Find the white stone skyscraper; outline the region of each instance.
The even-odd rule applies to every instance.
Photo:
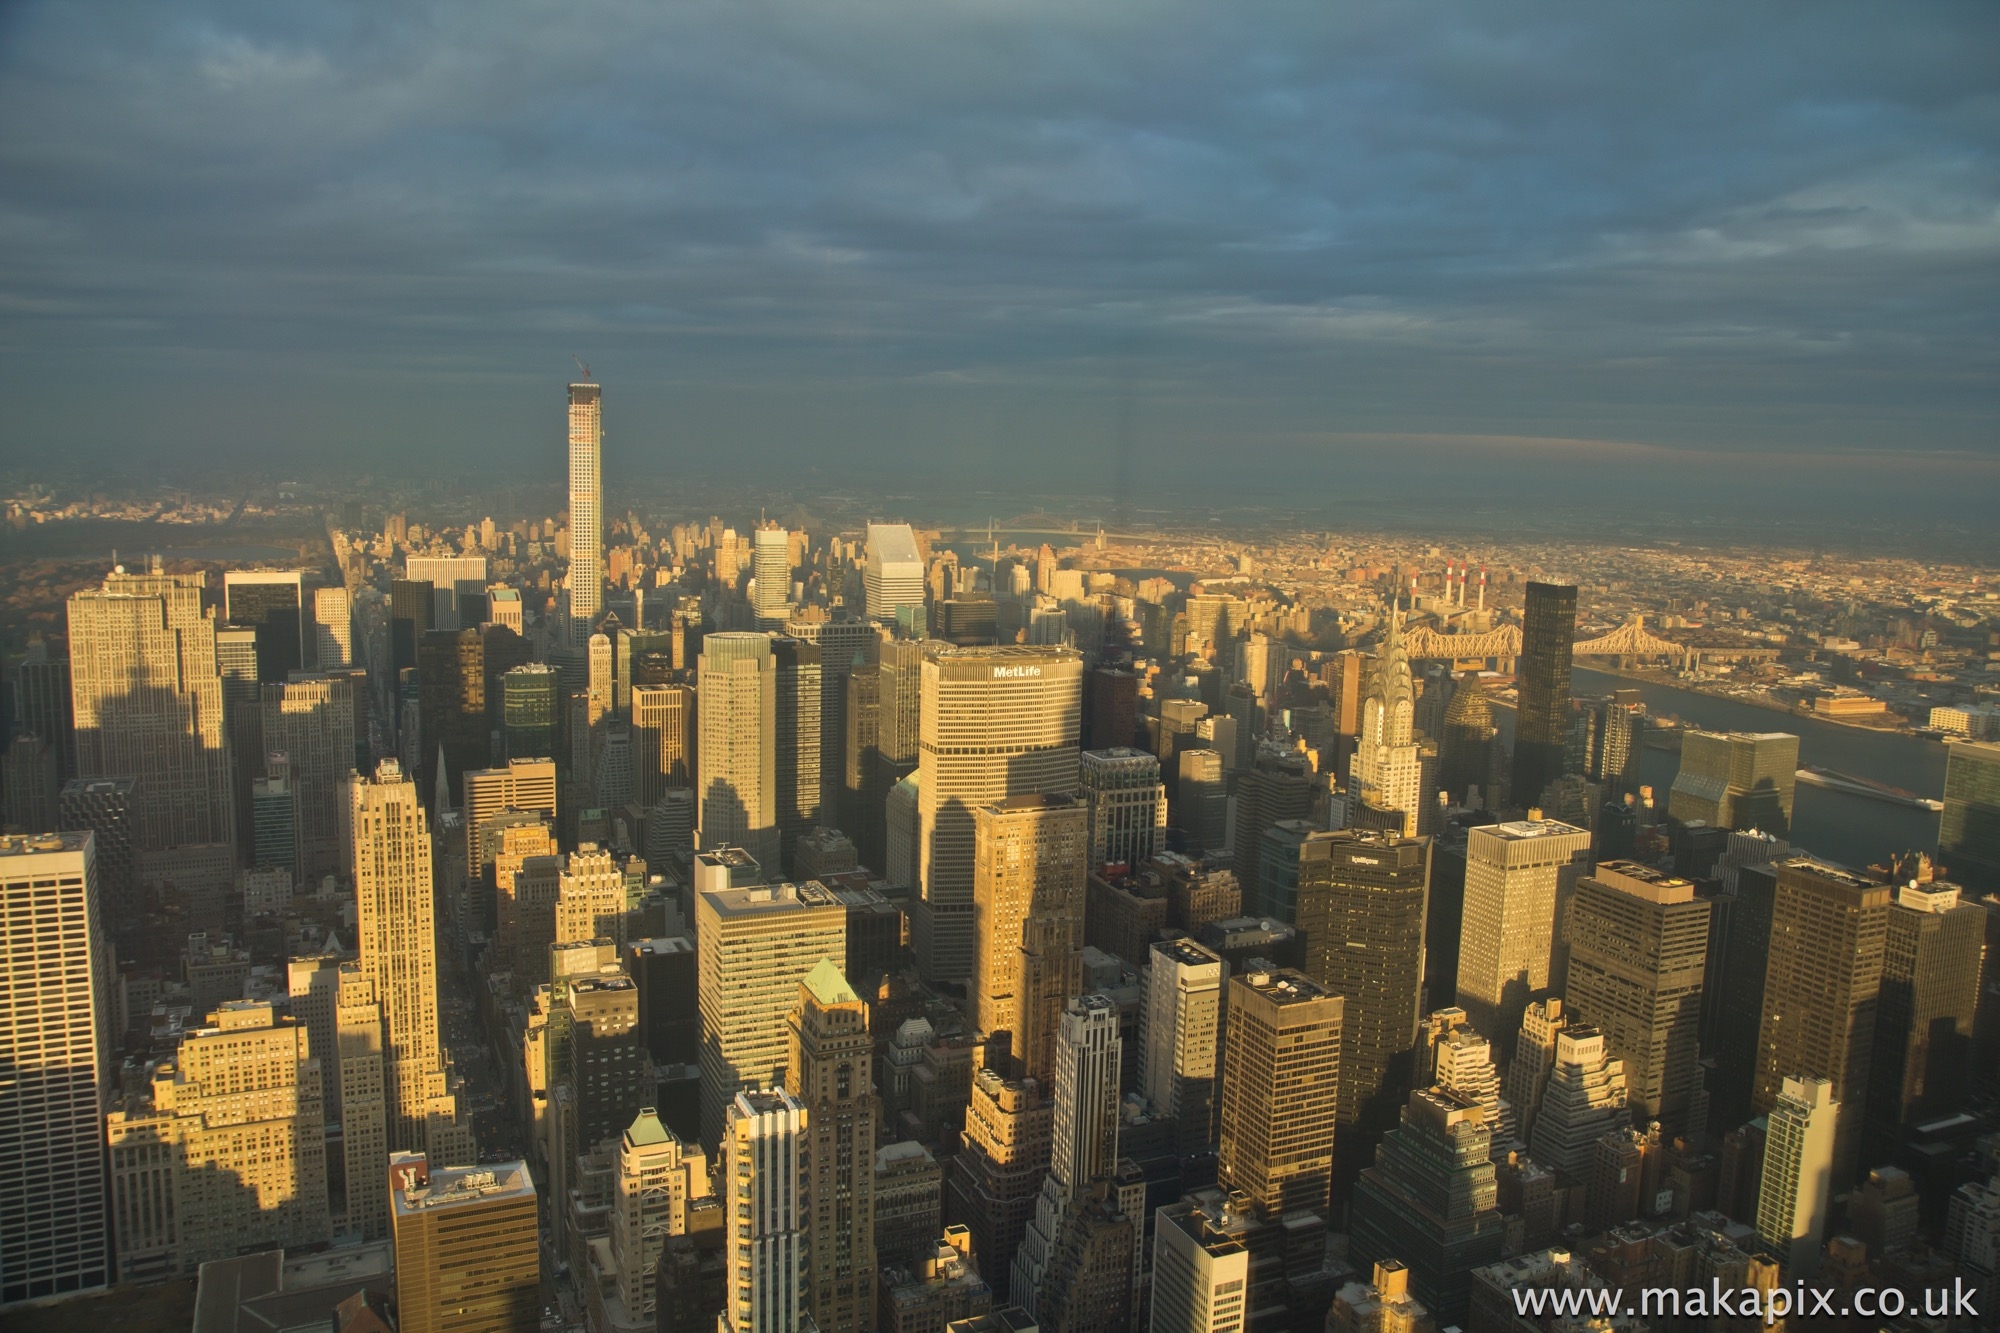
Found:
[[[133,834],[136,851],[156,851],[179,845],[233,843],[236,805],[230,782],[222,681],[217,667],[215,611],[201,606],[206,576],[127,573],[122,566],[107,575],[101,589],[78,591],[68,602],[70,667],[78,777],[134,777]]]
[[[1182,1152],[1200,1152],[1215,1141],[1219,1107],[1215,1089],[1220,1065],[1219,1048],[1226,966],[1221,957],[1193,940],[1182,938],[1152,943],[1142,1018],[1142,1045],[1139,1055],[1139,1084],[1146,1098],[1156,1109],[1174,1119]]]
[[[590,381],[586,380],[568,385],[569,497],[569,601],[572,642],[581,645],[594,627],[603,605],[604,562],[603,542],[601,386]]]
[[[102,1109],[109,1086],[110,998],[93,833],[72,832],[28,837],[0,837],[0,927],[8,946],[0,962],[0,1140],[0,1154],[11,1165],[0,1194],[0,1309],[65,1293],[102,1289],[111,1279],[111,1226],[106,1212]]]
[[[742,847],[764,866],[774,869],[780,865],[776,767],[778,664],[769,634],[732,632],[711,634],[704,641],[698,669],[698,828],[701,848]]]
[[[924,569],[912,529],[906,524],[871,524],[867,529],[866,560],[863,572],[866,616],[885,625],[894,625],[898,606],[924,606]]]
[[[1053,1127],[1050,1167],[1036,1202],[1036,1213],[1014,1258],[1011,1287],[1012,1299],[1033,1314],[1058,1266],[1057,1245],[1068,1210],[1094,1180],[1112,1175],[1117,1166],[1120,1041],[1116,1003],[1104,995],[1093,994],[1070,999],[1057,1032]]]
[[[387,1144],[392,1151],[422,1151],[439,1163],[472,1161],[470,1128],[459,1119],[440,1037],[431,838],[415,786],[394,760],[383,760],[372,777],[352,776],[343,821],[357,901],[356,935],[360,967],[373,981],[382,1012]]]
[[[1402,834],[1416,835],[1421,803],[1421,772],[1419,750],[1413,735],[1414,694],[1411,673],[1397,618],[1393,614],[1388,635],[1377,652],[1366,695],[1362,703],[1359,740],[1349,763],[1349,798],[1379,810],[1399,812],[1403,818]]]
[[[723,1203],[727,1265],[719,1333],[798,1333],[806,1319],[806,1285],[810,1216],[807,1200],[807,1109],[784,1089],[738,1092],[727,1107],[722,1149],[723,1172],[716,1187]]]
[[[754,607],[759,629],[782,630],[789,618],[791,586],[790,535],[783,526],[765,522],[754,531],[752,539],[752,571],[756,586]]]
[[[1758,1235],[1777,1253],[1789,1274],[1802,1275],[1817,1271],[1830,1202],[1835,1194],[1834,1174],[1839,1107],[1833,1084],[1826,1078],[1787,1076],[1768,1116],[1756,1221]]]

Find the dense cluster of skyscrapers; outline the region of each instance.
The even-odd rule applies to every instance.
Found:
[[[476,549],[419,550],[399,516],[372,551],[343,540],[337,581],[290,571],[114,572],[69,600],[66,652],[41,643],[13,670],[0,883],[0,1306],[199,1275],[204,1295],[250,1313],[279,1292],[337,1329],[858,1330],[1496,1330],[1520,1327],[1507,1292],[1529,1286],[1969,1284],[1992,1309],[2000,1226],[2000,902],[2000,748],[1954,744],[1940,850],[1854,870],[1790,846],[1796,737],[1690,731],[1664,801],[1638,780],[1648,721],[1636,694],[1572,696],[1577,588],[1527,584],[1517,660],[1414,658],[1400,572],[1374,629],[1338,651],[1290,643],[1230,591],[1152,579],[1136,598],[1049,550],[982,561],[897,522],[829,538],[776,525],[677,527],[673,563],[636,580],[605,519],[600,386],[570,385],[567,577],[548,588],[491,581]]]

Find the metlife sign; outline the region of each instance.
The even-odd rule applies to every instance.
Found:
[[[1038,665],[992,666],[992,679],[1040,678],[1044,670]]]

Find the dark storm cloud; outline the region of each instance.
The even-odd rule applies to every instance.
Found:
[[[627,434],[784,460],[842,449],[855,464],[1017,447],[1049,457],[1128,429],[1150,457],[1200,460],[1220,448],[1273,466],[1421,442],[1474,457],[1549,455],[1608,466],[1677,451],[1692,461],[1817,458],[1835,469],[1895,450],[1925,466],[1986,468],[1994,451],[2000,246],[2000,9],[1973,4],[1085,3],[268,4],[15,5],[0,22],[0,373],[11,404],[0,457],[32,456],[55,431],[82,447],[327,449],[416,432],[439,453],[539,447],[568,351],[596,358]]]

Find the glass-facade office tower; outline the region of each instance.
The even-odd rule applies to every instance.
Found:
[[[1945,872],[1966,886],[1984,889],[2000,888],[2000,745],[1962,741],[1949,744],[1939,839],[1939,857]]]
[[[259,681],[265,683],[283,682],[291,672],[303,669],[306,661],[306,625],[303,577],[299,571],[249,570],[224,571],[224,619],[234,625],[254,628]]]
[[[1390,1127],[1415,1081],[1414,1058],[1422,1012],[1422,976],[1431,841],[1374,830],[1311,833],[1299,847],[1296,924],[1305,946],[1304,972],[1331,993],[1343,997],[1338,1121],[1346,1138],[1340,1155],[1348,1171],[1356,1170],[1368,1159],[1374,1136]]]
[[[568,582],[571,644],[581,646],[593,628],[603,608],[604,556],[603,544],[601,386],[591,382],[577,382],[568,386],[569,541],[570,549]]]
[[[1786,733],[1724,733],[1690,731],[1684,736],[1680,766],[1669,793],[1668,814],[1683,822],[1701,821],[1715,828],[1739,830],[1758,829],[1782,837],[1788,835],[1792,818],[1799,737]]]
[[[539,662],[512,667],[500,675],[503,750],[506,760],[559,757],[560,675],[554,667]]]
[[[35,1300],[102,1288],[111,1281],[111,1223],[105,1209],[106,1181],[102,1110],[109,1087],[110,982],[91,833],[0,838],[0,933],[7,945],[0,970],[0,1149],[10,1171],[0,1194],[0,1309]]]
[[[1880,996],[1876,1016],[1868,1121],[1871,1164],[1890,1160],[1903,1127],[1962,1109],[1969,1077],[1979,1062],[1973,1039],[1989,911],[1976,904],[1962,902],[1958,886],[1937,882],[1902,884],[1889,911]]]
[[[1093,871],[1113,863],[1136,867],[1166,849],[1167,801],[1158,759],[1145,751],[1124,747],[1084,751],[1081,757],[1080,776],[1089,811],[1091,838],[1088,868]]]
[[[1073,791],[1078,786],[1082,657],[1064,647],[1016,646],[992,648],[938,648],[923,657],[919,739],[917,859],[918,897],[911,905],[911,938],[923,975],[934,980],[964,980],[973,970],[974,809],[1016,795]],[[709,706],[704,688],[704,719]]]
[[[1517,668],[1518,713],[1511,799],[1519,806],[1537,805],[1548,783],[1563,774],[1569,716],[1570,683],[1578,590],[1573,586],[1530,582],[1526,588],[1522,651]]]
[[[236,806],[231,787],[214,613],[201,608],[204,575],[111,573],[100,589],[77,592],[67,604],[78,777],[135,777],[134,838],[141,852],[195,844],[233,844]]]
[[[1775,864],[1776,885],[1752,1105],[1756,1114],[1770,1113],[1791,1078],[1823,1078],[1832,1081],[1832,1097],[1839,1105],[1833,1188],[1844,1188],[1857,1180],[1865,1109],[1893,890],[1842,868],[1801,855]]]

